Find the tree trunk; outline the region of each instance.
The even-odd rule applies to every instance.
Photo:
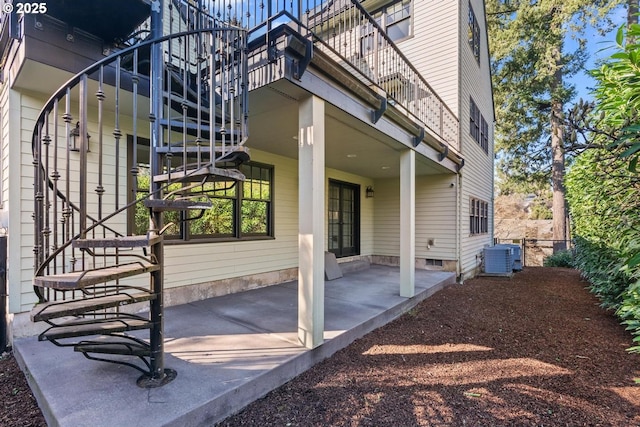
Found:
[[[565,172],[564,133],[562,117],[563,111],[563,102],[558,99],[557,90],[562,87],[562,83],[563,75],[561,65],[561,51],[562,45],[554,49],[555,65],[555,70],[551,106],[551,140],[552,162],[552,180],[553,198],[552,203],[554,251],[559,250],[566,249],[566,215],[565,192],[563,181]]]
[[[638,0],[628,0],[627,3],[627,25],[629,26],[632,24],[638,23],[638,15],[637,17],[639,7],[638,2],[639,4]]]
[[[627,0],[627,27],[629,27],[633,24],[637,24],[638,22],[639,0]],[[627,37],[626,44],[629,45],[635,43],[635,38],[631,37]]]

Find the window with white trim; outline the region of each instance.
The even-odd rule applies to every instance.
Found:
[[[393,42],[401,41],[411,36],[413,31],[412,20],[412,0],[400,0],[389,4],[381,8],[371,12],[371,15]],[[376,40],[375,35],[376,31],[372,25],[364,25],[361,29],[360,54],[364,56],[371,53],[375,50],[375,43],[382,44],[381,36]]]

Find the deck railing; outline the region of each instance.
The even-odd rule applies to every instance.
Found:
[[[171,31],[177,31],[181,25],[196,26],[203,20],[215,19],[251,30],[250,38],[259,36],[280,25],[291,25],[294,21],[301,25],[305,35],[313,39],[315,47],[330,55],[370,86],[380,88],[387,94],[388,102],[401,110],[409,117],[436,133],[453,149],[459,149],[458,138],[458,119],[419,72],[390,38],[381,26],[357,0],[266,0],[244,1],[218,0],[173,0],[170,12]]]

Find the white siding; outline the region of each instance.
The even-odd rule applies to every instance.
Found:
[[[400,234],[400,184],[399,179],[375,180],[374,215],[374,251],[375,255],[390,256],[399,256],[400,252],[399,240]]]
[[[426,258],[444,260],[454,260],[456,256],[456,224],[454,212],[456,208],[456,189],[455,185],[456,179],[455,174],[445,175],[422,176],[416,178],[416,258]],[[429,246],[429,240],[434,240],[434,244]]]
[[[416,258],[425,258],[451,260],[456,258],[456,245],[455,238],[456,234],[455,211],[456,198],[455,175],[430,175],[416,177]],[[400,184],[398,179],[375,180],[374,254],[384,256],[400,256],[399,242],[400,230],[400,200],[399,195]],[[435,243],[427,249],[429,239],[435,239]]]
[[[10,160],[9,173],[11,179],[8,203],[10,212],[9,249],[10,312],[16,312],[30,309],[37,300],[32,288],[33,264],[33,241],[34,232],[33,221],[31,216],[34,210],[33,173],[31,142],[32,134],[36,119],[44,100],[12,90],[10,102],[12,113],[10,128],[11,139],[18,143],[11,144],[9,156]],[[20,262],[11,258],[13,254],[19,254]],[[12,117],[19,117],[15,121]]]
[[[0,191],[0,210],[5,208],[4,203],[7,199],[9,186],[8,176],[9,133],[9,89],[7,84],[0,84],[0,180],[1,184]]]
[[[298,184],[296,160],[252,149],[252,160],[274,166],[274,239],[210,243],[176,244],[165,244],[165,285],[166,289],[254,274],[276,271],[298,266]],[[31,153],[30,139],[37,110],[28,105],[41,105],[44,100],[16,94],[20,100],[23,120],[21,161],[22,167],[22,181],[19,229],[20,264],[20,274],[12,295],[20,294],[20,298],[11,298],[15,303],[14,312],[28,311],[36,301],[32,288],[33,262],[33,222],[30,215],[33,210],[33,199]],[[361,185],[361,255],[373,255],[373,199],[365,199],[364,194],[366,186],[374,184],[372,180],[333,169],[327,169],[327,188],[329,179],[335,179]],[[124,173],[120,175],[121,197],[126,197],[126,169],[123,165]],[[124,134],[131,131],[131,123],[123,119],[121,126]],[[89,179],[91,190],[96,182],[92,174]],[[96,124],[92,122],[88,125],[90,134],[95,128]],[[121,156],[126,155],[123,142]],[[124,230],[124,223],[115,226]],[[109,135],[112,130],[105,129],[105,134]],[[114,163],[112,155],[107,162]],[[112,143],[108,150],[113,150]]]
[[[298,192],[297,161],[257,150],[251,150],[252,160],[273,165],[275,186],[274,195],[275,240],[262,240],[181,245],[166,245],[166,255],[165,286],[169,288],[253,274],[264,273],[298,266]],[[373,199],[364,198],[364,190],[367,185],[374,185],[372,180],[336,170],[326,169],[325,201],[328,197],[328,179],[334,179],[361,185],[361,255],[371,255],[373,251]],[[325,233],[325,249],[327,246],[327,233]]]
[[[466,162],[461,172],[460,210],[461,236],[461,254],[462,272],[469,275],[478,264],[483,247],[492,243],[492,226],[488,234],[469,236],[469,200],[473,197],[489,202],[489,224],[492,224],[493,210],[493,125],[494,120],[486,28],[484,17],[484,2],[480,0],[470,0],[480,28],[481,43],[480,48],[480,65],[476,60],[467,40],[468,1],[464,0],[461,3],[461,27],[460,36],[461,56],[460,119],[461,150]],[[489,152],[485,153],[478,143],[470,136],[469,121],[470,97],[472,97],[489,126]]]

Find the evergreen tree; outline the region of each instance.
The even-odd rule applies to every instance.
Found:
[[[621,0],[488,0],[487,6],[494,92],[496,111],[496,146],[498,154],[498,178],[503,183],[508,182],[538,188],[551,183],[553,191],[553,218],[554,240],[565,240],[567,236],[565,223],[566,213],[563,181],[565,164],[564,106],[575,95],[574,88],[566,83],[566,79],[583,68],[586,57],[584,30],[587,24],[596,25]],[[564,41],[568,35],[575,38],[578,48],[570,53],[564,49]]]

